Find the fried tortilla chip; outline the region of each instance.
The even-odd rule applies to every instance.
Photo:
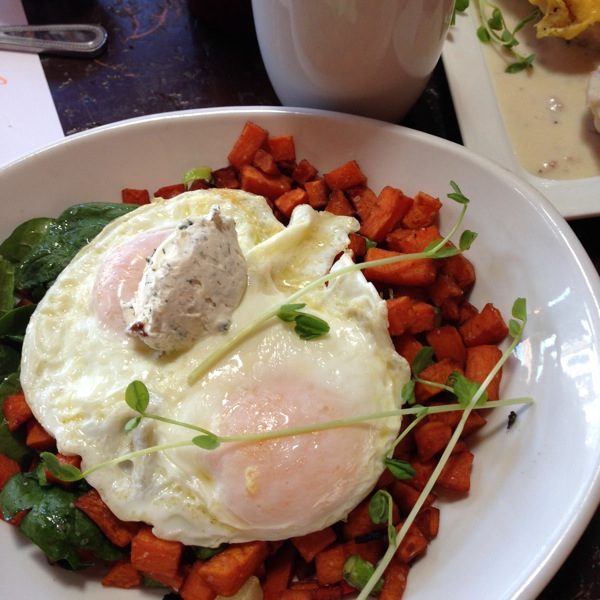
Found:
[[[536,25],[537,37],[545,37],[552,36],[570,40],[576,37],[600,21],[600,0],[528,0],[533,5],[539,7],[543,14],[542,18]]]

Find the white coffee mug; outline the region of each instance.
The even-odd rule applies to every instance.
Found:
[[[275,92],[283,105],[321,108],[364,115],[390,121],[400,120],[420,96],[440,56],[454,6],[454,0],[252,0],[254,20],[262,57]]]

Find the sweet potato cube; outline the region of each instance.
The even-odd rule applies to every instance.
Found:
[[[470,451],[467,450],[462,452],[451,455],[443,469],[436,483],[436,488],[441,490],[459,493],[467,493],[470,488],[470,478],[472,465],[474,456]]]
[[[463,254],[459,254],[442,260],[441,271],[443,273],[450,276],[463,290],[467,290],[471,288],[475,282],[475,270],[473,265]]]
[[[432,285],[427,289],[432,302],[437,306],[441,307],[449,300],[457,300],[463,297],[464,293],[463,289],[458,285],[452,277],[443,273],[438,273],[436,278]]]
[[[307,193],[302,188],[296,188],[284,193],[274,200],[275,205],[285,217],[289,219],[294,209],[301,204],[306,204],[308,201]]]
[[[399,513],[403,516],[407,516],[413,508],[417,501],[421,493],[413,487],[407,482],[399,480],[395,480],[390,488],[390,492],[399,509]],[[434,494],[429,494],[425,501],[424,506],[428,506],[432,504],[436,497]]]
[[[394,337],[393,341],[396,351],[407,360],[407,361],[411,366],[419,351],[423,348],[423,344],[413,335],[407,333]]]
[[[213,171],[212,176],[215,187],[220,188],[224,188],[239,189],[241,184],[239,180],[237,171],[231,167],[224,167]]]
[[[366,237],[379,243],[383,241],[396,225],[406,214],[412,205],[412,199],[404,195],[402,191],[396,188],[389,186],[385,186],[381,191],[375,203],[362,222],[360,233]]]
[[[350,233],[349,236],[349,242],[348,249],[352,252],[352,256],[354,260],[364,257],[366,253],[366,241],[364,237],[358,234]]]
[[[217,593],[205,582],[200,573],[200,569],[204,562],[205,561],[196,561],[192,565],[179,590],[179,595],[184,600],[213,600],[217,597]]]
[[[162,582],[177,580],[184,546],[179,542],[161,539],[155,536],[149,527],[142,527],[133,538],[131,544],[131,562],[136,569]]]
[[[129,545],[140,528],[139,524],[126,522],[122,521],[116,517],[104,502],[96,490],[92,489],[76,499],[74,503],[75,507],[85,513],[101,530],[112,543],[120,547],[124,547]]]
[[[282,592],[280,596],[279,595],[280,600],[313,600],[313,592],[309,590],[289,589]]]
[[[430,330],[435,326],[437,319],[436,309],[431,305],[424,302],[416,301],[407,296],[399,296],[386,301],[388,312],[388,327],[390,335],[394,336],[406,333],[415,334]]]
[[[502,354],[501,350],[494,345],[480,345],[468,348],[466,354],[466,359],[465,376],[469,379],[478,383],[482,383],[501,358]],[[499,392],[502,375],[502,368],[494,377],[486,389],[489,400],[499,400]]]
[[[228,156],[229,163],[238,169],[240,169],[245,165],[251,164],[256,151],[264,144],[268,136],[268,131],[248,120],[244,126],[242,131]]]
[[[275,161],[272,155],[268,152],[260,148],[259,148],[254,155],[252,164],[257,168],[263,172],[269,175],[279,175],[279,170]]]
[[[370,187],[362,186],[350,188],[347,191],[348,196],[353,204],[360,220],[363,222],[367,217],[371,209],[377,202],[377,196]]]
[[[18,392],[6,397],[2,406],[3,415],[6,420],[8,429],[12,433],[34,416],[22,392]]]
[[[317,175],[318,171],[307,159],[302,159],[294,168],[292,174],[292,179],[302,185],[309,181],[313,180]]]
[[[367,178],[356,161],[352,160],[323,175],[329,188],[333,190],[336,189],[345,190],[357,186],[365,186],[367,182]]]
[[[440,513],[439,509],[433,506],[429,506],[420,510],[415,520],[415,524],[429,541],[436,537],[439,531]]]
[[[417,229],[411,229],[399,228],[392,231],[386,238],[387,247],[392,250],[404,253],[412,253],[421,252],[433,242],[442,238],[438,227],[434,225]]]
[[[326,527],[328,528],[301,536],[292,538],[292,543],[306,562],[312,561],[316,555],[332,544],[336,541],[336,535],[334,531],[331,527]]]
[[[262,585],[264,600],[278,600],[282,592],[287,589],[293,576],[294,558],[294,547],[290,544],[286,543],[272,556],[267,560],[266,569],[266,574]]]
[[[453,361],[459,366],[464,367],[466,356],[466,349],[462,339],[456,327],[450,325],[446,325],[432,329],[426,335],[427,342],[433,349],[436,360],[447,358]]]
[[[170,199],[175,197],[186,191],[185,185],[182,183],[174,184],[163,186],[156,190],[153,194],[154,198]]]
[[[420,372],[419,377],[424,380],[434,382],[440,384],[446,384],[451,374],[455,371],[461,371],[460,367],[453,361],[449,359],[443,359],[428,366]],[[416,398],[419,403],[425,402],[442,391],[440,388],[419,382],[416,383],[415,390],[415,394]]]
[[[433,283],[436,277],[437,268],[433,259],[413,259],[382,266],[366,268],[364,271],[365,277],[372,282],[384,283],[392,285],[405,286],[416,286],[418,287],[427,286]],[[373,261],[385,258],[389,258],[402,255],[398,253],[374,247],[369,248],[365,257],[365,262]]]
[[[461,439],[464,439],[482,427],[486,424],[486,420],[477,409],[469,413],[461,434]],[[450,412],[432,413],[427,416],[427,421],[433,421],[442,422],[448,425],[454,430],[462,416],[462,411],[448,411]],[[436,403],[429,404],[433,407]]]
[[[428,540],[418,527],[414,523],[408,530],[397,551],[397,558],[403,563],[409,563],[424,554],[428,545]],[[396,530],[400,530],[400,525],[398,525]]]
[[[326,209],[330,213],[340,216],[347,216],[351,217],[354,216],[354,209],[352,205],[345,195],[343,191],[339,190],[333,190],[330,194]]]
[[[234,595],[244,584],[249,577],[255,572],[265,559],[267,554],[267,544],[261,541],[232,544],[223,551],[203,563],[198,570],[199,574],[210,587],[219,594],[226,596]]]
[[[443,450],[447,445],[452,435],[452,428],[448,425],[439,421],[427,421],[415,429],[414,435],[417,448],[420,459],[424,461],[430,460]]]
[[[309,204],[316,210],[323,210],[329,201],[327,186],[322,178],[317,178],[312,181],[308,181],[304,184],[304,188],[307,194]]]
[[[289,178],[283,175],[271,176],[265,174],[255,167],[251,165],[244,165],[241,169],[241,188],[248,192],[260,195],[272,200],[274,200],[284,193],[291,189],[291,182]]]
[[[498,344],[504,340],[508,333],[508,328],[499,310],[492,303],[487,303],[479,314],[475,315],[460,325],[459,330],[464,342],[467,347],[482,345],[491,345]]]
[[[128,589],[140,586],[142,582],[142,575],[133,566],[129,560],[124,559],[112,565],[107,573],[103,578],[101,582],[104,587],[114,587],[124,589]]]
[[[296,158],[295,143],[293,135],[281,135],[279,136],[270,136],[267,141],[267,146],[271,154],[276,162],[285,161],[295,161]]]
[[[121,190],[121,194],[122,202],[128,204],[136,204],[141,205],[150,203],[150,195],[148,189],[143,189],[125,188]]]
[[[402,220],[402,225],[407,228],[414,229],[431,226],[436,222],[442,204],[438,198],[435,198],[423,192],[419,192],[416,196],[410,209]]]
[[[402,597],[406,589],[409,570],[409,566],[400,562],[396,558],[387,566],[384,576],[384,583],[378,598],[381,600],[400,600]]]
[[[55,444],[54,438],[34,419],[30,419],[27,423],[27,432],[25,442],[27,446],[39,452],[50,450],[54,448]]]

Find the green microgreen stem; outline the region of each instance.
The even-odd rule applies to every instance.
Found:
[[[186,423],[173,419],[150,413],[140,413],[141,416],[145,418],[151,419],[169,424],[184,427],[191,430],[208,435],[214,435],[212,432],[206,429],[192,424]]]
[[[478,0],[478,7],[481,24],[477,31],[477,36],[481,42],[495,44],[508,52],[514,61],[510,62],[504,70],[508,73],[516,73],[532,67],[535,59],[535,54],[524,55],[519,53],[515,48],[519,43],[516,34],[529,23],[539,18],[541,13],[537,8],[516,24],[512,31],[506,24],[503,13],[499,7],[487,0]]]
[[[446,246],[461,225],[467,210],[469,201],[462,193],[455,182],[451,182],[453,192],[447,195],[461,204],[460,214],[450,230],[442,239],[432,244],[422,252],[394,256],[361,263],[356,263],[329,272],[306,284],[286,298],[283,303],[271,307],[253,321],[249,323],[207,356],[188,376],[188,384],[192,385],[212,369],[215,365],[235,348],[251,336],[270,320],[277,316],[282,306],[294,304],[305,294],[324,285],[334,279],[361,270],[421,259],[432,259],[449,257],[463,252],[463,248],[447,248]]]
[[[439,460],[433,472],[421,492],[415,504],[398,532],[394,543],[390,543],[384,555],[376,567],[371,578],[358,595],[357,600],[366,600],[373,589],[382,576],[398,548],[432,490],[439,476],[461,436],[467,419],[472,410],[476,409],[479,401],[488,386],[507,360],[521,339],[526,320],[525,307],[525,299],[519,298],[513,303],[513,318],[508,326],[513,339],[499,360],[479,386],[467,405],[463,407],[461,418]]]
[[[377,412],[363,415],[326,421],[316,424],[250,434],[245,434],[225,436],[220,436],[204,428],[184,422],[148,413],[142,413],[144,417],[189,429],[213,437],[220,443],[247,442],[253,442],[294,436],[363,424],[370,421],[409,415],[416,415],[420,418],[433,414],[463,410],[464,406],[458,403],[431,406],[430,407],[416,406],[386,411]],[[505,406],[529,404],[533,403],[533,399],[526,397],[510,399],[491,401],[478,405],[474,409],[490,409]]]
[[[113,466],[121,463],[130,460],[150,454],[188,446],[194,446],[193,442],[185,440],[187,441],[176,442],[168,444],[164,444],[153,446],[130,452],[93,466],[88,469],[79,472],[76,477],[69,478],[68,481],[76,481],[85,479],[91,474],[99,470]]]

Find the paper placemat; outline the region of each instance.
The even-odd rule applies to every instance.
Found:
[[[0,167],[18,158],[64,137],[63,131],[38,54],[16,52],[0,51]],[[0,25],[14,25],[27,23],[21,0],[0,0]]]

